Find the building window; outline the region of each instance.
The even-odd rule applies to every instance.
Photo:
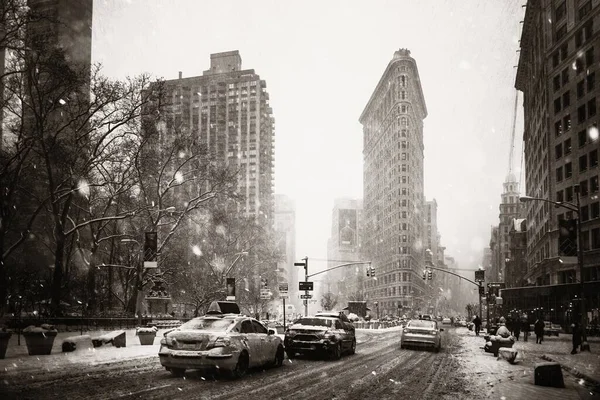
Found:
[[[580,182],[580,193],[583,198],[589,194],[588,187],[588,181],[586,180]]]
[[[560,75],[556,75],[553,80],[553,87],[554,91],[558,91],[559,90],[561,86]]]
[[[585,18],[590,13],[592,6],[591,2],[593,1],[589,0],[584,5],[579,8],[578,13],[578,19],[581,20]]]
[[[565,179],[568,179],[572,177],[572,163],[570,162],[568,163],[566,163],[564,167],[565,175]]]
[[[587,113],[588,117],[592,117],[596,115],[597,108],[596,107],[596,98],[591,98],[593,99],[589,100],[587,105],[588,107]]]
[[[575,62],[575,66],[576,74],[579,74],[584,71],[584,65],[582,60],[580,59],[582,58],[576,58]]]
[[[589,49],[588,49],[585,54],[586,64],[588,68],[591,67],[594,62],[594,49],[593,47]]]
[[[553,67],[554,67],[558,66],[560,60],[559,57],[559,53],[557,50],[552,56]]]
[[[559,183],[560,182],[563,180],[563,170],[562,166],[556,169],[556,179]]]
[[[567,59],[568,55],[568,42],[567,42],[563,44],[560,49],[561,59],[562,60],[563,60]]]
[[[563,132],[562,125],[562,121],[558,121],[556,122],[555,123],[555,136],[560,136]]]
[[[407,137],[407,131],[406,129],[402,129],[401,134],[402,137]]]
[[[591,211],[590,213],[591,219],[595,219],[600,217],[600,204],[599,202],[595,202],[590,205]]]
[[[562,143],[561,143],[555,146],[555,159],[559,159],[561,158],[563,153],[562,152]]]
[[[401,160],[407,160],[407,153],[402,153],[401,156]]]
[[[588,155],[584,155],[579,157],[579,171],[581,172],[587,170],[588,161],[587,156]]]
[[[590,185],[590,193],[597,193],[599,190],[599,180],[598,176],[593,176],[595,177],[590,178],[589,183],[590,181],[589,187]]]
[[[565,130],[565,131],[569,131],[571,128],[571,119],[570,114],[567,114],[563,119],[563,123]]]
[[[578,141],[579,147],[583,147],[586,144],[587,140],[587,130],[583,130],[578,133]]]
[[[565,190],[565,197],[566,201],[572,201],[573,199],[573,187],[567,187]]]
[[[561,98],[559,97],[554,100],[554,113],[556,114],[560,112],[561,108]]]
[[[407,172],[407,164],[402,164],[401,169],[402,172]]]
[[[582,206],[581,209],[581,218],[582,222],[589,220],[589,207],[587,206]]]
[[[556,21],[557,22],[563,19],[566,15],[566,1],[563,1],[562,3],[557,6],[555,11]]]
[[[591,230],[591,247],[592,249],[596,249],[600,248],[600,228],[595,228]]]
[[[563,108],[570,106],[570,91],[568,91],[564,93],[562,97]]]
[[[567,28],[566,23],[556,30],[555,36],[555,40],[557,41],[559,41],[566,35],[567,31]]]
[[[577,48],[581,46],[583,43],[583,30],[579,30],[575,35],[575,44]]]
[[[405,91],[401,91],[401,99],[404,100],[406,99],[406,93]]]
[[[564,200],[563,197],[563,191],[561,190],[556,192],[556,201],[558,202],[562,202]]]
[[[569,138],[565,140],[564,145],[564,153],[565,155],[570,154],[572,150],[571,139]]]
[[[561,78],[563,86],[564,85],[569,82],[569,68],[565,68],[561,73]]]
[[[586,79],[587,81],[587,89],[588,93],[595,89],[595,72],[593,72],[589,74]]]
[[[582,80],[577,83],[577,98],[580,98],[584,96],[585,92],[585,80]]]
[[[581,123],[585,121],[586,117],[586,110],[585,105],[583,105],[578,108],[578,123]]]
[[[589,167],[592,168],[597,167],[598,165],[598,149],[594,150],[589,153]]]

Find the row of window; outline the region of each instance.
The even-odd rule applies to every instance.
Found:
[[[599,179],[597,175],[588,179],[584,180],[579,183],[580,187],[580,196],[585,197],[590,194],[594,194],[599,192]],[[574,195],[574,191],[572,186],[563,189],[556,192],[556,196],[557,202],[561,202],[565,201],[569,202],[573,201]]]
[[[597,113],[597,102],[595,97],[578,107],[577,112],[578,120],[578,124],[584,123],[588,118],[594,117]],[[570,130],[572,126],[571,118],[570,114],[566,114],[563,118],[556,121],[554,125],[555,136],[557,137]],[[560,97],[556,100],[560,101]],[[555,103],[555,111],[556,109],[556,101]],[[560,102],[559,105],[560,108]]]

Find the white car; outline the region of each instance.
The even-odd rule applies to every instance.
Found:
[[[432,347],[437,353],[441,348],[441,333],[443,329],[438,327],[438,321],[420,320],[410,320],[402,332],[400,347],[403,349],[409,346]]]
[[[266,365],[282,366],[285,354],[281,338],[275,335],[275,331],[268,329],[256,319],[235,313],[227,314],[218,311],[220,306],[218,304],[209,308],[207,315],[190,320],[178,328],[165,333],[159,352],[160,363],[169,371],[176,376],[184,376],[186,369],[216,370],[227,373],[236,378],[244,376],[249,368]],[[231,303],[220,305],[230,307],[232,302],[214,302],[212,303]]]
[[[445,325],[451,325],[451,323],[452,323],[450,318],[443,318],[442,320],[442,324]]]

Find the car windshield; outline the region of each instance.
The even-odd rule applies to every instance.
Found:
[[[411,320],[408,325],[409,327],[424,328],[434,329],[436,324],[432,321],[422,320]]]
[[[332,325],[332,321],[331,319],[321,318],[302,318],[295,323],[297,324],[309,326],[318,326],[331,327]]]
[[[196,330],[219,331],[224,331],[235,322],[233,319],[225,318],[227,319],[215,318],[196,318],[187,322],[180,327],[181,330]]]

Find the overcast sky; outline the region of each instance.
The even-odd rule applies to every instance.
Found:
[[[394,52],[400,48],[408,48],[417,63],[428,112],[424,125],[426,199],[437,199],[439,232],[447,254],[455,257],[463,268],[475,268],[480,264],[483,248],[489,245],[491,225],[497,225],[502,184],[508,172],[515,93],[514,83],[525,1],[497,0],[296,1],[156,0],[96,0],[94,6],[93,37],[93,61],[104,64],[104,73],[115,78],[145,72],[172,80],[182,71],[184,77],[201,75],[209,66],[211,53],[240,50],[243,68],[253,69],[266,81],[276,122],[275,191],[295,199],[297,209],[297,256],[325,260],[334,198],[340,197],[363,198],[362,130],[358,119]],[[520,179],[522,131],[522,101],[519,97],[514,171]]]

